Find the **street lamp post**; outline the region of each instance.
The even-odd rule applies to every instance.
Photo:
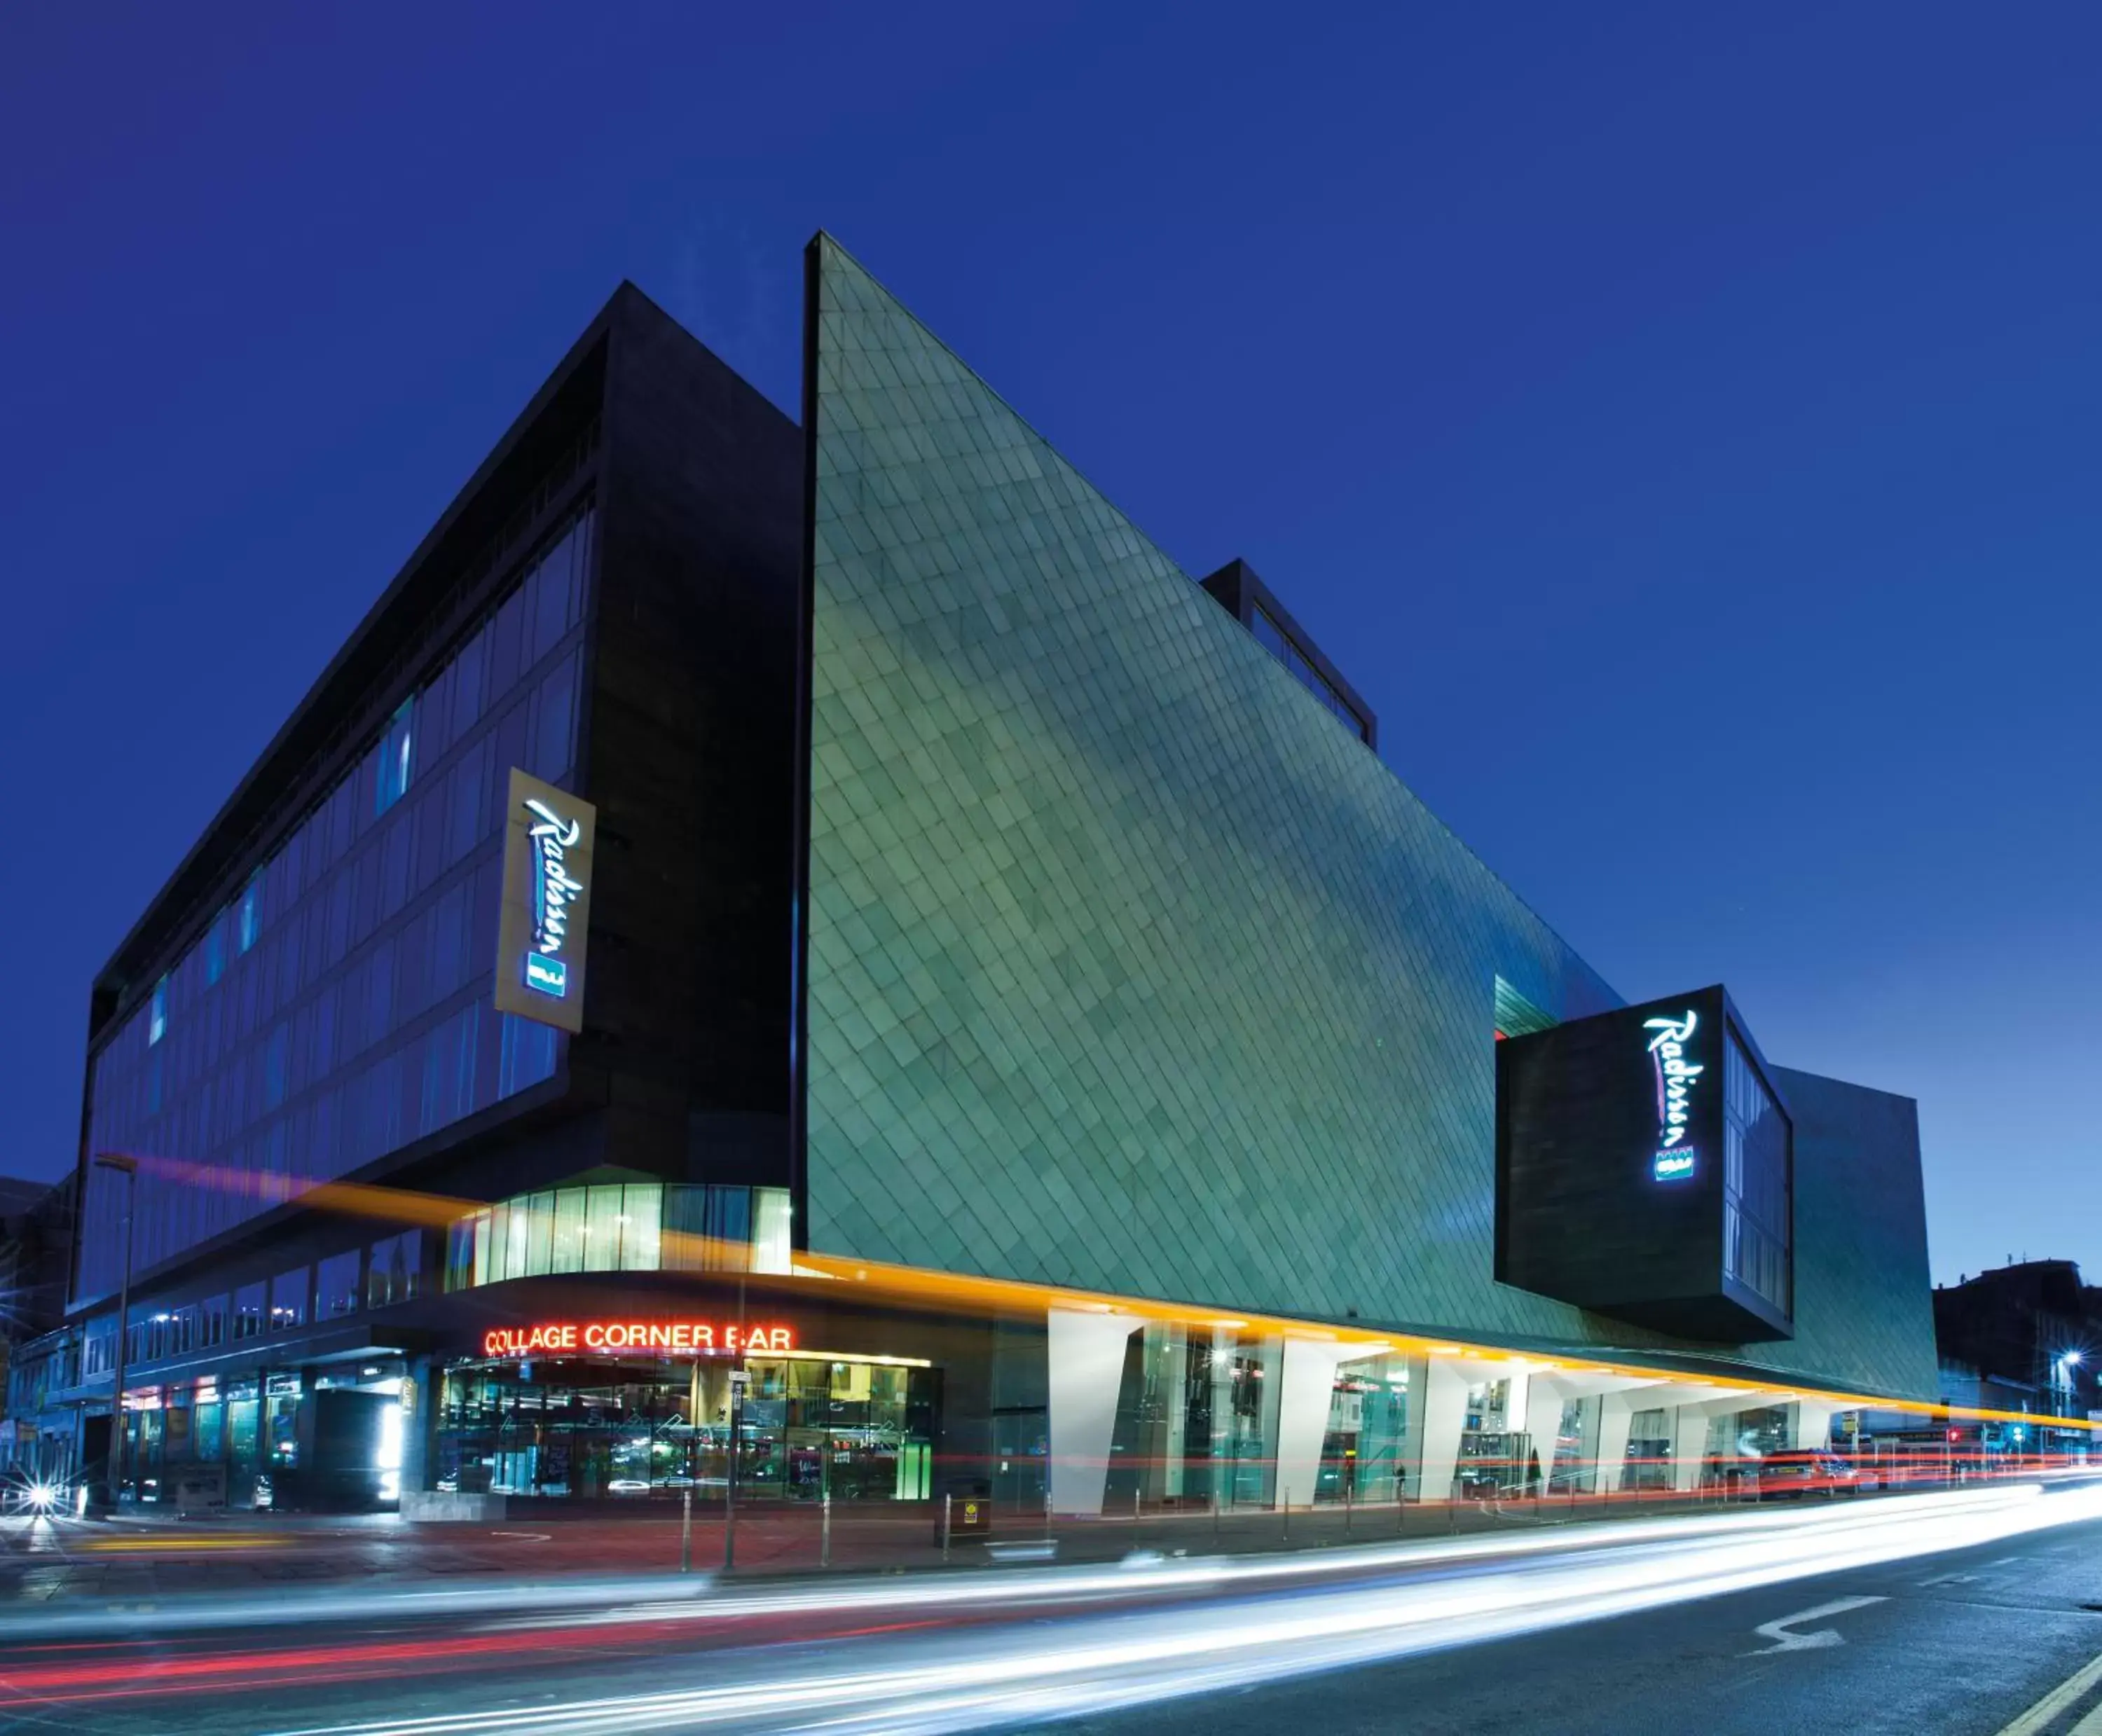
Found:
[[[132,1221],[137,1163],[135,1158],[120,1154],[105,1152],[95,1154],[94,1165],[122,1174],[126,1180],[121,1235],[123,1246],[123,1262],[119,1297],[111,1425],[111,1444],[108,1457],[108,1496],[113,1512],[120,1505],[126,1428],[123,1405],[128,1335],[128,1295],[132,1266]]]

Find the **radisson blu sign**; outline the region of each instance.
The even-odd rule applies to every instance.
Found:
[[[1679,1015],[1648,1018],[1643,1026],[1655,1078],[1658,1124],[1658,1145],[1652,1159],[1652,1173],[1656,1180],[1674,1180],[1691,1177],[1696,1167],[1696,1149],[1687,1137],[1692,1095],[1706,1067],[1689,1059],[1691,1041],[1700,1027],[1698,1012],[1690,1008]]]
[[[513,768],[509,773],[503,871],[494,999],[496,1009],[576,1033],[581,1029],[596,811],[592,804]]]

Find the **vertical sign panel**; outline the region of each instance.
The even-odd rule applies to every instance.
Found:
[[[596,811],[592,804],[513,768],[509,777],[494,1003],[497,1009],[575,1033],[581,1030]]]

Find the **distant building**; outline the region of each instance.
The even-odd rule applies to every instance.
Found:
[[[1944,1397],[1956,1404],[2085,1422],[2102,1403],[2098,1364],[2102,1364],[2102,1289],[2084,1284],[2077,1263],[2064,1259],[2018,1261],[1935,1290],[1933,1301],[1937,1349],[1943,1371]],[[2003,1432],[2026,1426],[2003,1424]]]
[[[0,1410],[0,1472],[71,1454],[74,1433],[73,1410],[51,1408],[47,1401],[55,1378],[62,1388],[77,1379],[77,1364],[66,1362],[62,1347],[78,1336],[64,1327],[78,1177],[69,1176],[56,1185],[0,1177],[0,1392],[6,1395],[5,1410]]]

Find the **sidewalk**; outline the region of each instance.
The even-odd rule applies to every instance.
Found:
[[[408,1523],[391,1514],[344,1516],[239,1513],[193,1520],[132,1510],[103,1521],[0,1521],[0,1608],[59,1599],[150,1597],[344,1581],[407,1584],[485,1577],[677,1574],[684,1549],[694,1573],[721,1573],[726,1561],[722,1508],[697,1509],[685,1542],[676,1513],[610,1519],[523,1518],[493,1524]],[[741,1505],[734,1525],[734,1571],[738,1577],[984,1569],[1008,1558],[1081,1564],[1117,1562],[1133,1554],[1245,1556],[1388,1541],[1531,1532],[1581,1521],[1619,1521],[1721,1510],[1731,1504],[1695,1495],[1630,1494],[1490,1504],[1470,1501],[1293,1510],[1155,1511],[1047,1522],[1042,1514],[996,1511],[986,1533],[953,1529],[946,1554],[942,1546],[940,1503],[885,1504],[835,1508],[828,1536],[815,1505]]]

